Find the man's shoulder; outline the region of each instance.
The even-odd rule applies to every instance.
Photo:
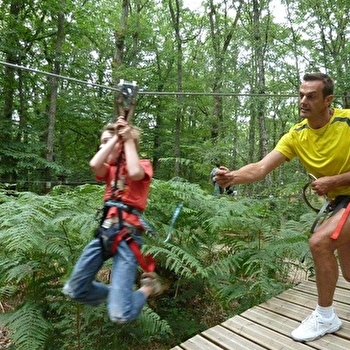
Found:
[[[303,120],[295,124],[290,128],[290,132],[296,131],[294,132],[299,132],[307,128],[309,128],[307,121],[307,119],[303,119]]]
[[[349,118],[350,120],[350,109],[343,109],[336,108],[334,109],[334,113],[333,117],[336,118]]]

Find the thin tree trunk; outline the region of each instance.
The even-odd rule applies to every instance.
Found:
[[[3,113],[1,117],[0,140],[0,145],[5,145],[3,147],[8,144],[13,140],[13,124],[14,102],[14,95],[17,88],[16,79],[15,77],[16,71],[13,67],[5,66],[3,93],[2,97],[4,102]],[[5,51],[6,55],[6,62],[13,64],[20,64],[21,56],[17,53],[20,53],[19,44],[16,36],[8,36],[6,43],[6,47]],[[11,182],[15,182],[17,177],[14,170],[16,166],[16,161],[13,157],[2,155],[0,158],[1,163],[6,165],[6,173],[0,171],[0,180]],[[10,7],[10,19],[8,25],[11,29],[16,28],[16,24],[21,10],[21,4],[16,1],[12,1]]]
[[[169,7],[171,15],[173,27],[174,28],[177,53],[177,91],[182,92],[183,90],[183,58],[182,41],[180,31],[180,20],[181,14],[179,1],[175,0],[175,11],[171,0],[169,0]],[[175,161],[174,168],[174,177],[178,177],[180,173],[180,161],[181,153],[180,149],[181,135],[181,123],[183,112],[183,96],[178,94],[177,98],[176,121],[175,129],[174,152]]]
[[[259,4],[259,0],[253,0],[253,24],[254,40],[255,44],[253,45],[254,53],[255,66],[256,70],[257,87],[256,89],[258,93],[262,95],[266,93],[265,72],[265,61],[266,41],[263,40],[263,33],[261,31],[261,24],[260,20],[261,16],[261,4]],[[257,112],[259,127],[259,158],[263,158],[268,152],[267,145],[267,134],[265,120],[265,115],[266,111],[265,106],[265,98],[261,97],[257,99]],[[267,35],[265,28],[265,40]]]
[[[54,162],[54,138],[56,115],[57,108],[58,88],[58,78],[52,76],[48,78],[50,90],[50,98],[47,115],[49,119],[47,135],[47,140],[46,144],[47,148],[46,159],[49,162]],[[53,70],[54,74],[58,75],[60,74],[62,47],[64,40],[65,36],[64,29],[64,16],[65,0],[61,0],[61,9],[57,17],[57,36],[56,41],[55,56]],[[45,173],[46,181],[46,191],[49,191],[51,188],[51,179],[52,175],[50,169],[46,169]]]
[[[209,19],[212,45],[214,56],[214,73],[213,94],[214,92],[213,101],[213,112],[214,118],[212,122],[211,135],[212,142],[215,144],[221,132],[220,127],[223,123],[223,98],[216,93],[222,92],[223,81],[224,77],[224,65],[226,54],[230,44],[239,19],[241,11],[244,1],[240,1],[236,13],[235,19],[227,31],[222,36],[220,28],[221,24],[220,19],[217,15],[217,11],[216,6],[212,0],[210,2]],[[221,48],[221,40],[223,36],[224,40]],[[229,17],[225,14],[225,20]]]

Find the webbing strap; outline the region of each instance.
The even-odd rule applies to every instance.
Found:
[[[340,233],[350,213],[350,202],[349,202],[338,223],[336,227],[336,228],[331,236],[331,239],[335,240],[338,239]]]
[[[105,206],[110,207],[116,207],[121,210],[118,211],[120,212],[123,210],[129,213],[136,215],[139,219],[141,224],[144,228],[147,231],[151,234],[155,234],[155,229],[142,214],[140,211],[126,204],[125,204],[121,201],[120,201],[109,200],[105,202]]]
[[[144,255],[142,255],[141,251],[138,245],[133,238],[129,232],[127,227],[123,227],[118,234],[115,239],[112,245],[111,250],[112,253],[115,254],[117,250],[117,248],[119,244],[122,240],[126,240],[125,241],[133,252],[140,266],[144,272],[154,272],[156,265],[154,258],[150,254]]]
[[[332,212],[333,209],[331,201],[326,201],[328,202],[325,202],[320,210],[317,215],[314,221],[310,230],[311,233],[314,233],[315,230],[318,225],[323,223],[326,218],[327,218],[328,214]]]

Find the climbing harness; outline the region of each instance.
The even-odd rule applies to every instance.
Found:
[[[332,239],[335,240],[339,237],[340,232],[344,225],[350,213],[350,201],[347,205],[347,206],[335,230],[331,236]]]
[[[141,230],[131,226],[123,225],[116,223],[107,228],[100,226],[96,231],[97,234],[95,236],[100,239],[102,250],[102,256],[104,260],[106,260],[112,257],[116,254],[119,244],[123,241],[125,241],[134,254],[141,268],[146,272],[153,272],[156,266],[155,261],[150,254],[144,255],[142,254],[138,244],[134,239],[132,235],[134,234],[139,235],[141,234]]]
[[[314,210],[317,214],[317,215],[311,227],[310,232],[313,233],[317,227],[325,221],[333,212],[338,205],[341,205],[342,202],[347,200],[348,196],[339,196],[334,199],[336,200],[330,200],[325,194],[323,197],[325,201],[320,209],[316,208],[308,199],[306,194],[311,183],[317,179],[313,174],[309,174],[310,181],[303,188],[303,198],[308,206]],[[335,229],[330,238],[334,240],[338,239],[340,233],[346,221],[350,214],[350,201],[344,205],[345,210],[340,219]]]
[[[104,204],[106,208],[115,207],[121,210],[135,215],[139,218],[140,222],[145,229],[149,234],[154,235],[155,233],[155,229],[149,221],[144,217],[140,211],[135,208],[131,206],[127,205],[121,201],[116,201],[111,199],[107,201]]]
[[[326,195],[323,196],[324,202],[324,203],[321,208],[315,207],[308,198],[307,193],[310,189],[309,187],[313,181],[317,180],[317,179],[313,174],[309,173],[308,175],[310,180],[307,184],[304,185],[302,193],[303,198],[307,205],[313,210],[317,213],[316,217],[311,227],[310,232],[313,233],[317,227],[325,221],[330,215],[334,209],[334,205],[333,201],[329,199]]]

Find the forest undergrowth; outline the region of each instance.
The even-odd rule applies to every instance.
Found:
[[[90,350],[94,349],[143,350],[163,350],[168,349],[205,330],[225,320],[282,292],[307,276],[312,269],[307,245],[309,225],[312,216],[294,194],[296,186],[285,187],[283,196],[249,197],[210,196],[196,185],[180,181],[155,181],[152,185],[149,203],[145,215],[156,229],[157,236],[145,236],[143,251],[152,254],[157,262],[157,271],[169,284],[170,288],[161,296],[149,299],[139,319],[127,325],[120,326],[109,321],[104,304],[94,309],[68,300],[61,293],[62,286],[84,246],[92,238],[92,231],[96,224],[94,217],[102,197],[103,188],[95,185],[84,185],[73,189],[60,186],[49,194],[43,196],[28,192],[0,197],[0,243],[3,248],[0,253],[0,343],[3,349]],[[169,231],[172,214],[179,203],[183,204],[183,209],[177,220],[169,242],[163,242]],[[98,278],[108,283],[110,262],[107,262]]]

